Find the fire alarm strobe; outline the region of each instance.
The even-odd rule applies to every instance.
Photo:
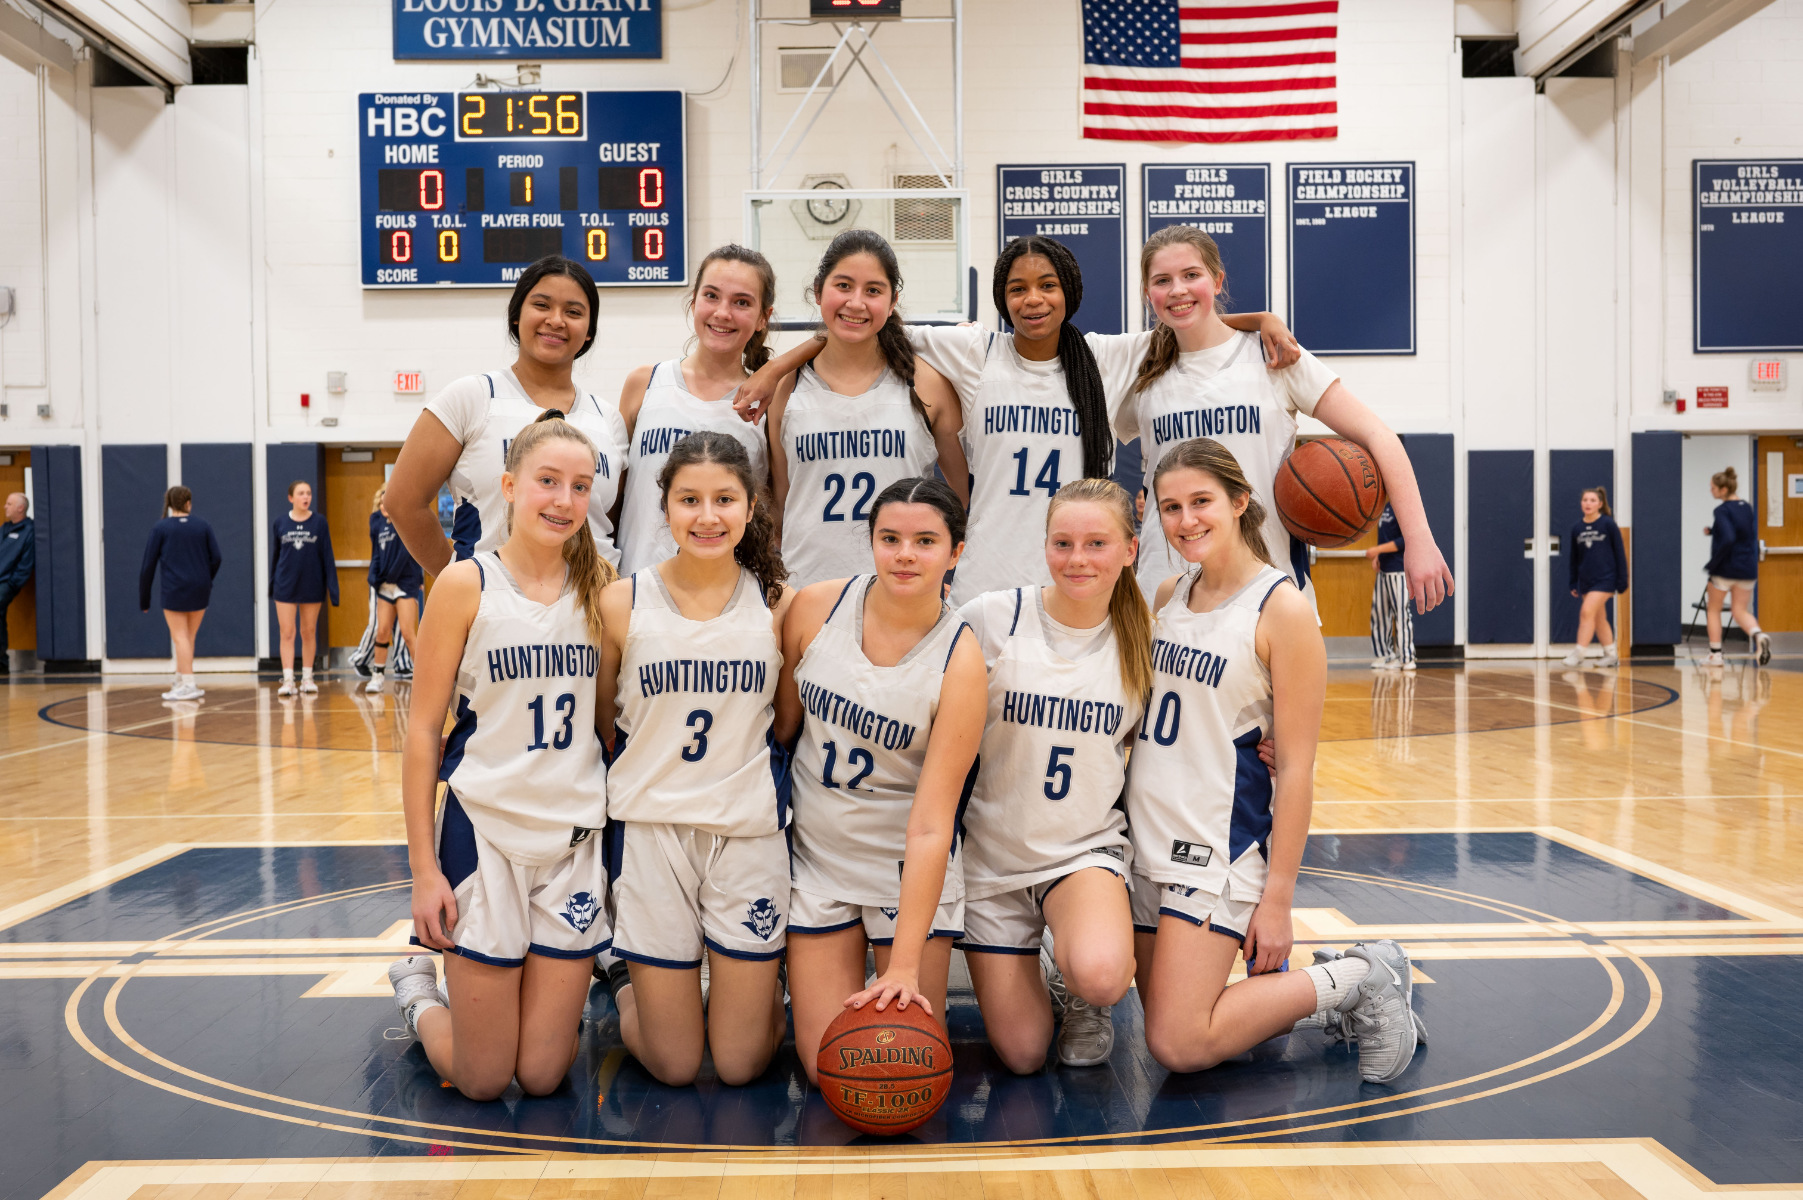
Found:
[[[1754,391],[1784,391],[1787,385],[1786,359],[1761,360],[1756,359],[1750,362],[1749,375],[1750,389]]]

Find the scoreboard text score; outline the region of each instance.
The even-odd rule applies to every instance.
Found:
[[[671,286],[686,283],[685,126],[680,91],[481,91],[453,93],[365,93],[360,96],[362,282],[365,287],[510,287],[531,261],[559,252],[586,265],[599,286]]]

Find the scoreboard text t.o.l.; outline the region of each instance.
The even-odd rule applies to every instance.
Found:
[[[359,107],[362,279],[365,287],[509,287],[531,262],[557,252],[584,264],[600,286],[675,286],[686,283],[685,128],[681,91],[539,91],[362,93]]]

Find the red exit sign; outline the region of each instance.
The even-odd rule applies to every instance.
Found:
[[[1725,386],[1699,386],[1696,391],[1696,406],[1700,409],[1710,408],[1725,409],[1729,407],[1729,389]]]
[[[420,394],[424,391],[423,372],[396,372],[394,376],[394,392],[401,395]]]

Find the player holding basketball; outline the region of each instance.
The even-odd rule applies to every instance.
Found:
[[[873,556],[864,529],[874,498],[896,480],[930,473],[936,461],[963,504],[969,475],[958,437],[959,413],[956,395],[938,372],[917,361],[897,307],[902,281],[895,253],[880,234],[855,228],[833,238],[820,262],[811,292],[820,309],[825,341],[817,359],[780,385],[766,415],[773,486],[781,515],[784,557],[798,586],[869,571]]]
[[[625,1045],[660,1082],[679,1086],[693,1081],[707,1048],[722,1082],[744,1084],[761,1074],[786,1031],[778,975],[789,908],[788,758],[771,736],[775,698],[784,663],[779,637],[790,600],[767,497],[758,493],[750,457],[739,439],[704,430],[677,442],[660,472],[663,507],[676,548],[673,556],[609,587],[601,600],[604,630],[600,713],[612,753],[608,784],[616,962],[608,968]],[[712,980],[705,1006],[699,975],[705,951]]]
[[[428,954],[409,956],[388,969],[398,1007],[438,1073],[473,1100],[495,1099],[516,1079],[527,1094],[544,1095],[560,1086],[575,1056],[593,957],[609,940],[600,831],[606,808],[605,778],[595,723],[601,634],[600,589],[614,577],[586,529],[597,451],[591,440],[559,414],[549,413],[511,438],[501,486],[507,541],[441,573],[421,628],[403,766],[403,799],[413,880],[414,942],[445,954],[449,1008]],[[454,697],[457,721],[441,752],[439,735]],[[434,824],[435,784],[448,784]]]
[[[959,396],[958,432],[969,453],[971,484],[968,551],[952,585],[951,602],[961,605],[992,589],[1052,584],[1041,546],[1019,531],[1042,529],[1053,495],[1071,478],[1108,478],[1114,449],[1114,427],[1152,335],[1082,333],[1073,322],[1084,292],[1076,256],[1055,239],[1032,235],[1009,242],[997,259],[992,272],[992,300],[1014,330],[1000,333],[970,325],[905,327],[916,353],[945,377]],[[799,369],[821,351],[822,341],[815,337],[780,355],[740,390],[747,412],[783,375]],[[1272,314],[1231,314],[1220,318],[1232,328],[1260,332],[1270,358],[1279,363],[1294,362],[1299,350],[1283,323]]]
[[[1417,1044],[1408,956],[1393,940],[1359,945],[1340,958],[1298,971],[1283,971],[1293,945],[1291,906],[1309,827],[1315,754],[1325,697],[1326,654],[1313,607],[1269,556],[1262,533],[1265,515],[1235,458],[1217,440],[1192,438],[1168,449],[1151,477],[1151,491],[1163,534],[1180,553],[1188,569],[1157,587],[1152,648],[1153,687],[1131,761],[1126,798],[1134,851],[1133,916],[1148,1048],[1159,1063],[1174,1072],[1203,1070],[1293,1028],[1300,1021],[1347,1013],[1359,1039],[1359,1073],[1369,1082],[1389,1082],[1406,1070]],[[1258,742],[1269,733],[1276,740],[1274,772],[1258,759]],[[1227,987],[1228,973],[1243,949],[1247,979]]]
[[[533,262],[519,277],[507,308],[508,332],[520,351],[512,367],[456,380],[425,406],[403,445],[387,487],[388,512],[409,553],[427,573],[437,576],[453,559],[496,548],[508,538],[500,477],[511,437],[544,411],[557,410],[599,447],[589,513],[590,529],[603,558],[618,563],[611,517],[627,447],[627,432],[617,408],[574,384],[573,365],[593,347],[599,292],[585,267],[559,254]],[[447,483],[456,502],[456,548],[446,541],[437,510],[439,492]]]
[[[755,495],[768,481],[768,452],[764,427],[739,420],[732,405],[741,382],[770,359],[768,324],[775,302],[776,277],[766,257],[753,250],[731,244],[711,250],[700,264],[686,300],[694,332],[694,350],[682,358],[635,368],[624,382],[619,407],[631,444],[618,536],[622,574],[629,575],[668,559],[677,551],[663,512],[662,468],[674,446],[695,431],[709,430],[727,434],[744,444],[751,462]]]
[[[963,887],[956,834],[984,724],[985,669],[981,650],[943,598],[944,579],[964,548],[964,510],[950,488],[935,479],[897,480],[874,498],[868,518],[876,573],[818,583],[797,593],[784,628],[785,675],[778,702],[777,735],[786,741],[800,731],[794,761],[795,812],[788,954],[796,1049],[812,1081],[821,1035],[845,1007],[921,1003],[943,1023],[952,941],[963,934]],[[874,945],[879,979],[866,989],[865,954]]]
[[[1405,539],[1405,571],[1419,612],[1433,608],[1452,592],[1453,579],[1432,537],[1410,461],[1397,436],[1322,363],[1304,350],[1294,366],[1268,372],[1260,358],[1257,337],[1228,328],[1217,312],[1227,281],[1217,245],[1208,234],[1192,226],[1172,225],[1153,233],[1141,252],[1141,272],[1146,298],[1159,322],[1133,385],[1134,402],[1122,410],[1119,437],[1142,437],[1147,481],[1152,479],[1163,456],[1177,443],[1202,435],[1216,439],[1238,460],[1266,514],[1264,537],[1280,565],[1300,587],[1307,584],[1307,547],[1286,532],[1270,502],[1277,469],[1294,448],[1298,413],[1311,415],[1366,449],[1380,470]],[[1157,521],[1145,523],[1137,577],[1148,596],[1185,561],[1169,546]]]
[[[1130,855],[1124,813],[1116,806],[1125,780],[1125,747],[1137,729],[1151,680],[1150,616],[1130,566],[1137,546],[1132,501],[1125,491],[1107,479],[1084,479],[1064,485],[1049,503],[1043,552],[1053,584],[987,593],[960,609],[989,666],[988,708],[978,776],[967,815],[963,855],[967,899],[962,942],[990,1042],[1010,1069],[1025,1075],[1042,1067],[1052,1036],[1052,1004],[1040,966],[1041,931],[1050,928],[1067,998],[1057,1046],[1061,1064],[1088,1067],[1106,1060],[1114,1042],[1109,1007],[1125,996],[1134,972],[1134,938],[1127,883]]]

